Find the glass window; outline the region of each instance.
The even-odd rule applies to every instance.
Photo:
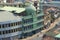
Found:
[[[3,31],[3,34],[5,34],[5,31]]]
[[[9,33],[12,33],[10,31],[9,29]]]
[[[33,22],[33,21],[32,17],[31,19],[28,19],[24,20],[24,23],[29,23]]]
[[[12,33],[13,31],[13,29],[9,31]]]
[[[20,25],[20,22],[18,22],[18,25]]]
[[[17,25],[18,25],[17,21],[16,24]]]
[[[25,25],[24,30],[27,30],[27,26],[26,27]]]
[[[6,25],[2,24],[2,28],[6,27],[4,26]]]
[[[5,24],[5,27],[8,27],[8,24]]]
[[[21,31],[21,28],[18,28],[18,31]]]
[[[13,33],[18,31],[21,31],[21,28],[13,29],[12,30],[5,30],[5,31],[3,31],[2,32],[0,31],[0,36],[1,34],[8,34],[8,33]],[[25,30],[27,30],[25,29]],[[26,28],[26,27],[25,27]]]
[[[13,26],[13,23],[9,24],[12,26]]]
[[[0,34],[1,36],[1,32],[0,30]]]
[[[14,28],[14,32],[17,32],[15,30]]]
[[[0,27],[1,29],[1,24]]]
[[[17,33],[18,29],[18,27],[16,30]]]

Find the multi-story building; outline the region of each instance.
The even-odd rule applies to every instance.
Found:
[[[0,8],[0,13],[2,14],[0,14],[2,19],[0,19],[0,28],[1,26],[0,31],[0,40],[17,40],[22,37],[22,38],[30,36],[35,34],[43,30],[44,26],[44,17],[43,8],[41,8],[42,6],[40,4],[39,8],[41,9],[36,10],[36,9],[33,5],[29,5],[26,7],[22,8],[18,7],[20,8],[16,7],[10,7],[8,6]],[[5,11],[4,12],[4,10],[5,10]],[[7,11],[8,11],[8,12],[7,13]],[[2,18],[2,16],[3,16],[3,17]]]
[[[6,11],[0,10],[0,17],[1,15],[0,24],[0,40],[17,40],[17,36],[21,35],[22,31],[21,32],[22,28],[21,30],[22,27],[21,22],[22,21],[21,17],[20,17],[13,15],[14,14]]]

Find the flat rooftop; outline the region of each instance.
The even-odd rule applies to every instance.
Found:
[[[11,22],[15,20],[16,21],[21,21],[23,19],[21,17],[17,16],[10,12],[6,11],[0,11],[0,23],[3,22],[4,23],[5,22],[9,22],[10,21]]]
[[[20,13],[26,10],[25,9],[25,8],[14,7],[6,6],[5,7],[1,7],[0,10],[11,11],[15,11],[15,13]]]

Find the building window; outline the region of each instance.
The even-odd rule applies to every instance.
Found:
[[[3,31],[3,34],[5,34],[5,31]]]
[[[21,31],[22,29],[23,28],[18,28],[18,31]]]
[[[28,30],[33,28],[33,25],[28,25],[30,26],[26,26],[25,25],[24,30]]]
[[[24,23],[32,23],[33,22],[33,18],[29,19],[24,20]]]
[[[21,22],[14,22],[16,23],[12,23],[4,24],[0,25],[0,28],[12,27],[13,26],[21,25]]]
[[[18,25],[22,24],[20,23],[22,22],[18,22]]]
[[[13,23],[11,23],[11,26],[13,26]]]
[[[1,24],[0,27],[1,29]]]
[[[1,32],[0,30],[0,34],[1,36]]]
[[[8,30],[2,31],[0,31],[0,35],[3,34],[13,33],[19,31],[23,30],[21,28],[17,28],[17,29]]]
[[[29,25],[28,28],[28,29],[32,29],[33,27],[33,25]]]
[[[3,29],[5,27],[3,23],[2,26]]]

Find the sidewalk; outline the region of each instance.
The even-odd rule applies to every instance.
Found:
[[[30,37],[25,38],[27,39],[21,39],[24,40],[32,40],[32,39],[37,37],[37,35],[41,35],[41,33],[45,33],[51,29],[55,27],[55,26],[60,20],[60,18],[56,19],[54,23],[52,23],[48,29],[43,30],[40,32]]]

